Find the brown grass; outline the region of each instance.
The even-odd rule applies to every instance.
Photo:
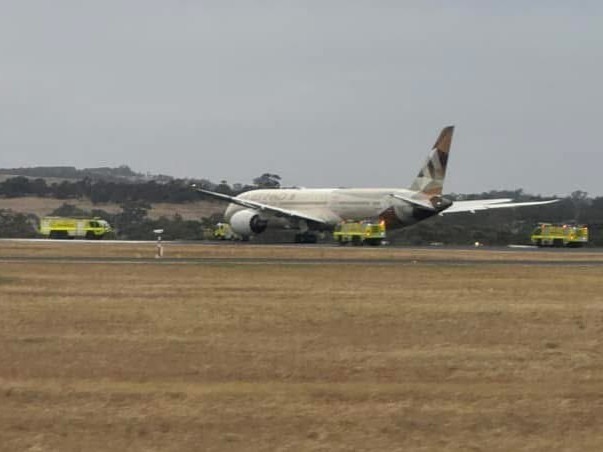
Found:
[[[10,209],[16,212],[27,213],[31,213],[40,217],[48,215],[63,204],[67,203],[88,211],[95,209],[99,209],[104,210],[110,213],[118,213],[122,209],[116,204],[92,204],[88,199],[71,199],[63,200],[51,198],[27,197],[19,198],[0,198],[0,209]],[[148,213],[148,216],[154,220],[162,216],[170,218],[177,214],[188,220],[199,220],[204,217],[207,217],[215,213],[223,213],[225,205],[221,203],[214,203],[203,201],[182,204],[162,203],[154,203]]]
[[[384,266],[323,264],[317,265],[168,264],[142,261],[135,263],[91,264],[60,262],[0,262],[0,450],[64,451],[307,450],[435,450],[440,451],[601,450],[603,445],[603,362],[601,358],[603,327],[603,283],[600,266],[444,265],[401,264]],[[293,253],[289,247],[188,247],[188,254],[236,255]],[[46,256],[97,250],[136,257],[139,248],[71,244],[58,249],[44,243]],[[302,255],[380,251],[303,248],[295,252]],[[3,256],[39,252],[38,243],[27,249],[2,251]]]

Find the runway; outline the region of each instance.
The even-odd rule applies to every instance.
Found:
[[[39,263],[105,265],[109,264],[132,265],[295,265],[314,266],[318,265],[375,266],[398,266],[421,265],[457,266],[482,265],[603,266],[603,249],[596,248],[574,249],[541,249],[533,247],[451,247],[441,246],[411,247],[393,246],[371,247],[342,247],[335,245],[251,244],[215,242],[162,242],[164,257],[156,258],[157,241],[94,241],[27,239],[0,239],[0,263]]]
[[[538,247],[530,245],[518,244],[511,244],[504,246],[496,246],[448,245],[432,245],[416,246],[388,244],[380,247],[360,247],[360,249],[394,249],[417,250],[456,250],[521,252],[526,251],[560,253],[603,253],[603,247],[567,248]],[[228,246],[243,247],[306,249],[319,248],[350,249],[359,249],[352,246],[343,247],[335,243],[300,244],[288,243],[260,243],[233,241],[214,241],[210,240],[196,241],[169,241],[163,240],[162,243],[166,246],[220,247]],[[157,240],[84,240],[74,239],[70,240],[35,238],[0,238],[0,248],[4,242],[8,244],[31,243],[46,244],[53,243],[67,246],[88,245],[95,246],[118,245],[128,244],[133,245],[156,244]]]

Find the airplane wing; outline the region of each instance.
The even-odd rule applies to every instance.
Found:
[[[495,209],[533,206],[550,204],[558,202],[558,199],[543,201],[519,202],[513,202],[512,199],[483,199],[481,200],[454,201],[452,205],[447,209],[441,212],[440,215],[455,213],[468,212],[474,213],[477,211]]]
[[[275,206],[271,206],[260,202],[243,199],[220,193],[214,192],[196,187],[193,187],[196,191],[220,200],[239,205],[251,209],[269,213],[281,217],[287,217],[320,223],[321,224],[327,224],[326,219],[293,210],[280,208]]]

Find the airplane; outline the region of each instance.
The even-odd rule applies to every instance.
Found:
[[[247,241],[252,234],[260,234],[270,227],[296,229],[295,243],[315,243],[318,239],[316,233],[333,229],[335,225],[343,221],[360,221],[370,219],[384,222],[388,230],[397,229],[409,226],[434,216],[493,209],[543,205],[553,203],[559,200],[524,202],[513,202],[511,198],[453,201],[442,196],[443,185],[455,126],[448,126],[441,131],[426,162],[409,188],[297,188],[257,189],[233,196],[207,190],[193,185],[193,189],[203,194],[229,203],[224,216],[234,232]]]

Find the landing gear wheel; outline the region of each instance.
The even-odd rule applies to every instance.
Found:
[[[314,234],[307,232],[305,233],[298,233],[295,235],[294,242],[297,243],[317,243],[317,236]]]

